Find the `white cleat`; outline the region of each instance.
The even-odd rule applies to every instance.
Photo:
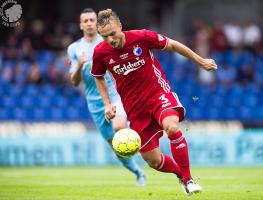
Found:
[[[144,175],[140,176],[138,176],[136,180],[136,185],[140,187],[147,185],[146,184],[146,176]]]
[[[183,189],[186,194],[190,196],[191,195],[194,193],[198,193],[202,192],[202,187],[198,184],[192,179],[190,179],[185,183],[183,183],[180,179],[180,184],[181,184]]]

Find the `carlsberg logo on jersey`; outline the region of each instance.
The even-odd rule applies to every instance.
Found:
[[[120,64],[113,67],[113,71],[118,74],[121,75],[126,75],[133,71],[134,71],[141,67],[145,64],[145,60],[143,59],[139,59],[137,56],[137,61],[132,63],[130,62],[127,63],[129,64],[124,64],[121,66]]]

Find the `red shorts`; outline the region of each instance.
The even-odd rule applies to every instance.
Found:
[[[179,115],[179,121],[183,121],[185,114],[185,109],[181,104],[176,94],[171,92],[169,93],[165,93],[161,94],[158,98],[152,99],[151,100],[152,104],[148,107],[143,110],[138,114],[133,116],[133,119],[130,119],[131,125],[130,123],[131,128],[138,132],[141,138],[141,147],[140,152],[142,153],[147,152],[156,148],[159,147],[159,138],[162,137],[163,133],[162,123],[160,122],[160,118],[162,114],[165,110],[171,109],[175,109],[178,111]]]

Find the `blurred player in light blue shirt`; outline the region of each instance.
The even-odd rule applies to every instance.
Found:
[[[119,96],[111,79],[110,75],[107,72],[105,76],[109,90],[109,93],[111,100],[116,107],[116,116],[110,122],[106,121],[104,111],[104,104],[96,85],[94,77],[90,73],[91,68],[92,64],[92,59],[93,53],[95,46],[103,40],[101,36],[97,32],[96,24],[97,20],[97,16],[94,10],[90,8],[86,8],[81,12],[80,17],[80,28],[83,32],[83,37],[71,44],[68,48],[68,56],[70,60],[70,67],[69,71],[70,75],[70,79],[73,85],[78,86],[82,79],[84,84],[84,89],[89,111],[96,126],[104,138],[110,145],[115,132],[122,128],[126,128],[126,114],[124,110]],[[146,185],[144,172],[140,169],[136,163],[133,158],[122,158],[118,157],[125,167],[127,168],[136,175],[137,185],[140,186]]]

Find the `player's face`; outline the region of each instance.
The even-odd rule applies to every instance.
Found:
[[[97,26],[96,28],[97,19],[96,14],[92,12],[88,13],[82,13],[80,16],[80,28],[84,33],[86,35],[93,35],[97,33]]]
[[[124,33],[122,32],[122,28],[120,23],[114,20],[110,20],[109,24],[108,24],[105,26],[98,26],[98,31],[105,41],[114,48],[122,48],[124,44]]]

